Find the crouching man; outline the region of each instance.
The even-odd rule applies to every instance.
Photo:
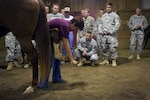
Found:
[[[77,49],[76,47],[75,52],[77,60],[79,60],[80,61],[78,65],[76,66],[82,66],[83,64],[83,58],[87,59],[85,60],[90,60],[91,67],[92,66],[96,65],[95,64],[95,61],[99,60],[98,59],[98,51],[97,53],[98,48],[97,43],[92,37],[92,32],[88,31],[87,32],[85,36],[86,37],[81,38],[78,42],[77,45]]]

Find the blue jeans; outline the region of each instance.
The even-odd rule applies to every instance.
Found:
[[[74,57],[73,42],[73,32],[71,30],[69,33],[69,43],[72,55]],[[66,56],[66,51],[64,47],[64,44],[62,47],[62,55]]]
[[[53,46],[52,49],[51,62],[52,62],[50,67],[53,69],[52,81],[61,81],[62,80],[61,75],[60,68],[60,64],[61,64],[59,59],[55,59]],[[43,83],[41,78],[40,81],[39,87],[44,89],[47,88],[48,88],[48,83],[50,71],[49,69],[49,73],[45,81],[43,81]]]

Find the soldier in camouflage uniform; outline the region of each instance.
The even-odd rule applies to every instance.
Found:
[[[108,62],[109,56],[109,51],[110,51],[112,62],[112,66],[117,66],[116,59],[118,58],[118,54],[116,50],[116,49],[118,46],[117,31],[118,31],[121,24],[120,22],[120,18],[116,13],[112,11],[113,4],[111,3],[107,3],[106,6],[106,13],[101,17],[102,23],[100,30],[100,33],[103,35],[102,40],[103,51],[104,57],[105,58],[103,62],[100,62],[101,65],[109,64],[109,60]]]
[[[6,34],[5,37],[5,46],[7,51],[6,60],[8,63],[7,70],[9,71],[13,69],[13,65],[15,65],[17,67],[21,67],[21,65],[19,65],[17,61],[18,61],[19,56],[21,56],[21,47],[18,41],[14,35],[13,36],[12,32],[10,32]]]
[[[79,64],[76,66],[82,66],[83,64],[83,58],[86,58],[86,60],[90,60],[91,66],[94,66],[95,61],[99,60],[98,59],[98,52],[97,51],[98,47],[96,42],[92,37],[92,32],[88,31],[86,34],[86,36],[85,36],[79,40],[79,42],[77,44],[77,49],[76,47],[75,52],[77,60],[80,60]]]
[[[145,16],[141,15],[141,9],[139,8],[136,9],[136,14],[131,16],[129,20],[128,25],[131,30],[130,45],[130,54],[131,54],[128,58],[128,59],[132,59],[134,54],[136,45],[136,41],[138,42],[137,45],[138,43],[137,52],[137,58],[139,61],[142,50],[142,48],[144,37],[144,29],[148,26],[147,19],[146,20]]]
[[[57,4],[53,4],[52,9],[52,13],[47,14],[47,20],[48,22],[53,19],[58,18],[64,18],[64,15],[60,13],[59,12],[59,5]]]
[[[93,34],[93,28],[95,24],[95,20],[91,15],[90,17],[90,13],[89,9],[85,9],[84,12],[84,17],[83,18],[84,22],[83,35],[84,36],[85,36],[86,32],[90,30],[90,32],[91,30]]]
[[[93,35],[96,35],[96,38],[99,50],[99,58],[101,56],[102,50],[102,34],[100,34],[101,29],[100,31],[102,23],[101,16],[105,13],[104,10],[105,9],[100,9],[99,12],[99,16],[96,20],[96,22],[94,28],[94,32],[95,34]]]

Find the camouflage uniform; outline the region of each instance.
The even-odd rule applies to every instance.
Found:
[[[102,21],[100,16],[99,18],[96,19],[96,22],[94,28],[94,34],[96,35],[96,39],[98,46],[98,50],[99,48],[98,53],[101,54],[102,52],[102,34],[100,34],[101,30]]]
[[[48,22],[53,19],[58,18],[64,18],[64,15],[60,13],[55,14],[51,13],[50,13],[48,14],[47,15],[47,20]]]
[[[5,37],[5,46],[7,51],[6,60],[8,62],[17,60],[15,61],[17,61],[19,56],[21,56],[21,47],[18,41],[14,35],[13,36],[12,32],[10,32],[6,34]]]
[[[91,60],[95,61],[98,60],[97,47],[98,47],[96,41],[93,39],[90,40],[92,41],[86,41],[86,37],[82,37],[84,38],[81,38],[77,44],[77,48],[76,48],[75,52],[77,59],[80,59],[84,57],[91,61]],[[83,56],[82,54],[83,50],[86,50],[87,52],[87,56]]]
[[[138,54],[141,54],[142,50],[142,46],[144,38],[144,30],[148,25],[147,21],[145,17],[146,16],[141,15],[139,16],[135,14],[136,15],[132,15],[129,20],[128,25],[131,30],[130,45],[130,50],[129,50],[131,55],[133,55],[135,51],[136,43],[137,40],[138,42],[138,46],[137,50]],[[135,28],[134,30],[134,26],[136,25],[140,25],[141,27],[141,28],[136,30]]]
[[[94,31],[93,30],[95,23],[95,19],[91,16],[86,17],[88,18],[83,17],[84,23],[84,25],[83,30],[78,30],[77,33],[77,43],[78,43],[80,39],[84,37],[87,31]],[[93,33],[94,32],[92,32],[92,33]]]
[[[82,30],[78,30],[77,33],[76,40],[77,44],[81,38],[84,37],[84,31]]]
[[[103,33],[102,40],[103,52],[105,59],[108,59],[109,57],[109,51],[110,49],[111,57],[112,59],[116,59],[118,58],[118,54],[116,50],[116,49],[118,46],[117,31],[118,31],[121,24],[120,21],[120,17],[114,12],[110,12],[112,13],[106,13],[101,17],[102,23],[102,25],[100,27],[100,33]]]
[[[88,18],[83,17],[84,23],[83,31],[83,35],[81,36],[85,36],[86,32],[90,30],[93,31],[93,28],[95,24],[95,19],[91,16],[86,17]],[[92,31],[92,33],[93,33],[93,32]]]

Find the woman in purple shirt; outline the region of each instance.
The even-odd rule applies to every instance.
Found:
[[[73,57],[71,53],[70,47],[68,39],[68,35],[70,30],[74,31],[75,30],[82,30],[84,26],[84,24],[83,20],[79,17],[76,17],[74,18],[69,22],[63,19],[59,18],[54,19],[48,22],[49,29],[51,30],[55,30],[57,31],[58,29],[58,32],[50,32],[51,40],[51,41],[53,45],[53,42],[57,44],[61,44],[61,40],[62,41],[66,51],[67,55],[72,63],[76,65],[77,63],[77,61],[73,59]],[[65,81],[63,79],[62,81],[60,70],[60,60],[55,58],[54,51],[54,46],[52,45],[52,50],[51,63],[52,61],[51,67],[53,68],[52,83],[61,83]],[[43,76],[42,78],[41,76],[40,83],[39,87],[44,89],[48,88],[48,82],[50,71],[49,72],[45,81],[41,81],[43,80]],[[61,45],[60,47],[62,47]]]

